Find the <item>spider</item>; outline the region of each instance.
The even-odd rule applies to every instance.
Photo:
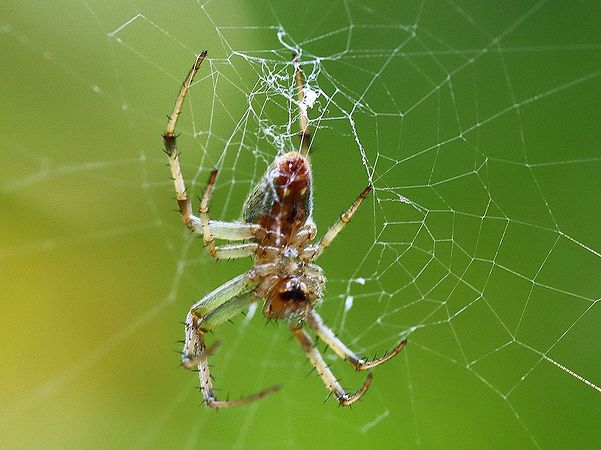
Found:
[[[312,243],[318,232],[312,218],[312,179],[309,152],[311,139],[306,108],[300,108],[300,149],[277,156],[255,188],[249,194],[243,208],[243,222],[226,222],[210,219],[209,208],[212,191],[218,172],[213,170],[201,199],[198,215],[194,215],[181,171],[175,133],[177,121],[187,92],[208,52],[204,51],[197,57],[180,90],[163,136],[164,144],[175,188],[179,211],[186,226],[193,232],[201,235],[209,254],[216,259],[227,259],[254,256],[254,265],[249,271],[232,279],[205,296],[191,307],[186,318],[182,365],[187,368],[197,367],[202,395],[207,406],[213,408],[224,408],[250,403],[278,390],[280,386],[274,386],[249,396],[230,401],[219,400],[215,395],[207,357],[211,351],[205,346],[205,334],[247,308],[250,303],[264,299],[263,315],[269,320],[286,319],[292,333],[330,392],[342,406],[352,405],[365,394],[372,380],[370,371],[361,388],[351,395],[347,394],[324,360],[311,337],[302,327],[305,323],[341,358],[358,370],[368,370],[389,360],[404,348],[406,339],[382,357],[371,360],[362,359],[347,347],[325,324],[314,308],[321,301],[326,280],[322,269],[313,262],[323,253],[351,219],[371,190],[371,186],[366,187],[347,210],[317,243]],[[293,55],[293,61],[299,104],[303,103],[305,93],[300,65],[297,56]],[[216,245],[216,239],[243,242],[236,244]]]

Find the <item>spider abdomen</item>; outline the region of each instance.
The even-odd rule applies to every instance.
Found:
[[[261,244],[275,246],[282,246],[287,244],[293,234],[310,220],[312,212],[312,179],[309,159],[297,152],[289,152],[275,159],[257,185],[251,192],[244,205],[243,216],[246,222],[260,224],[266,235],[259,238]]]

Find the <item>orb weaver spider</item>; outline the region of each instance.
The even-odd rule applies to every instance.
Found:
[[[224,408],[250,403],[278,390],[278,385],[252,395],[231,401],[218,400],[214,392],[207,358],[210,351],[205,344],[205,334],[247,308],[252,302],[264,300],[263,314],[268,319],[286,319],[292,333],[330,392],[342,406],[352,405],[365,394],[372,380],[370,371],[361,388],[351,395],[347,394],[325,362],[311,337],[303,328],[305,321],[319,338],[341,358],[358,370],[368,370],[389,360],[404,348],[406,340],[401,341],[397,346],[380,358],[365,360],[354,354],[325,324],[314,308],[321,301],[326,280],[322,269],[313,262],[323,253],[351,219],[371,190],[371,185],[365,188],[350,207],[316,244],[311,243],[318,233],[312,218],[312,180],[309,152],[311,139],[305,107],[300,109],[300,150],[289,152],[276,158],[257,185],[250,193],[243,207],[243,222],[224,222],[210,219],[209,208],[212,191],[218,172],[213,170],[201,199],[198,215],[194,215],[181,171],[175,133],[177,121],[186,95],[196,74],[208,53],[204,50],[196,59],[180,90],[163,136],[180,213],[185,224],[192,232],[201,235],[209,254],[218,260],[254,256],[255,262],[251,270],[230,280],[205,296],[191,307],[186,318],[182,365],[187,368],[197,367],[204,401],[210,408]],[[305,93],[300,65],[297,56],[293,55],[299,105],[303,105]],[[244,242],[236,244],[216,245],[215,239]]]

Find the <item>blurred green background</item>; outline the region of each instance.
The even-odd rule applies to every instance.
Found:
[[[0,447],[11,448],[600,448],[601,412],[601,232],[601,127],[601,35],[599,2],[375,2],[150,2],[85,1],[33,2],[7,0],[0,5],[1,111],[0,245],[2,338],[0,349]],[[194,301],[250,266],[249,260],[216,263],[207,257],[200,242],[185,231],[177,212],[160,137],[179,86],[196,53],[206,47],[210,56],[190,94],[179,128],[184,172],[191,193],[199,195],[212,167],[221,168],[212,212],[221,219],[237,219],[245,195],[277,153],[296,145],[290,49],[300,50],[309,86],[321,94],[310,114],[317,129],[314,149],[315,219],[322,233],[371,179],[376,192],[320,262],[330,280],[321,314],[348,345],[368,356],[385,351],[407,334],[410,342],[404,353],[374,371],[374,381],[364,400],[350,409],[339,408],[326,391],[283,324],[266,326],[259,313],[219,327],[214,335],[224,343],[212,360],[219,395],[235,397],[280,382],[284,390],[250,406],[216,412],[202,407],[196,375],[178,366],[185,313]],[[351,391],[364,379],[327,352],[326,358]]]

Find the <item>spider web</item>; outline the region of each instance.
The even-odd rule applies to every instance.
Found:
[[[601,281],[599,114],[601,60],[597,2],[582,3],[570,8],[544,1],[491,6],[467,2],[413,3],[343,2],[264,5],[185,2],[172,9],[142,1],[135,6],[83,1],[26,11],[8,4],[0,14],[0,44],[13,69],[1,76],[9,94],[4,105],[3,237],[1,250],[6,338],[4,385],[10,387],[0,395],[0,426],[12,447],[193,447],[280,448],[371,446],[400,448],[593,447],[601,440],[601,361],[598,348]],[[320,261],[329,279],[321,314],[342,340],[365,357],[380,354],[408,336],[409,344],[399,356],[374,371],[374,381],[364,400],[351,411],[335,407],[315,374],[283,325],[265,325],[255,310],[215,331],[222,344],[212,363],[219,395],[236,397],[285,380],[283,391],[248,407],[216,412],[200,407],[195,376],[177,367],[183,319],[191,302],[249,267],[249,260],[214,263],[179,222],[159,138],[181,81],[197,53],[206,47],[210,53],[191,90],[178,127],[183,169],[189,192],[199,195],[212,168],[220,168],[211,213],[221,220],[237,220],[246,194],[276,155],[298,147],[298,111],[291,53],[298,52],[312,104],[306,106],[314,134],[315,221],[321,234],[370,182],[374,193]],[[350,391],[364,379],[327,351],[325,357]]]

